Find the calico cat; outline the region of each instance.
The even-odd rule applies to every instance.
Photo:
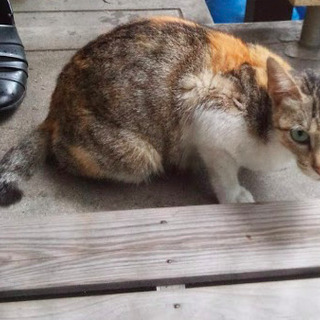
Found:
[[[45,121],[18,145],[7,152],[0,163],[0,205],[8,205],[20,200],[23,194],[18,187],[19,180],[31,175],[41,162],[49,155],[53,156],[61,167],[73,174],[98,179],[110,179],[131,183],[140,183],[160,174],[168,167],[186,168],[195,164],[192,160],[196,154],[205,165],[213,188],[221,203],[254,202],[252,194],[238,183],[238,171],[240,167],[256,170],[272,170],[283,167],[290,161],[295,160],[304,173],[315,179],[320,179],[320,131],[319,127],[320,95],[320,79],[312,72],[293,76],[290,65],[280,57],[261,46],[245,43],[231,35],[213,30],[190,21],[168,17],[157,17],[137,21],[120,26],[91,42],[77,52],[62,70],[52,97],[49,113]]]

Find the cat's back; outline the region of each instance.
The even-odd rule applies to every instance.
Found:
[[[206,53],[208,37],[206,28],[186,20],[167,17],[160,17],[156,18],[145,19],[120,26],[108,33],[102,35],[97,38],[78,51],[67,66],[63,70],[60,79],[65,79],[73,76],[72,72],[84,73],[91,81],[98,80],[116,81],[117,77],[121,77],[126,80],[133,72],[135,75],[137,70],[143,71],[151,76],[155,74],[161,78],[173,74],[173,70],[183,66],[187,67],[187,62],[192,65],[196,65],[198,60],[201,61]]]
[[[133,22],[116,28],[110,32],[100,36],[78,51],[64,68],[58,78],[56,88],[52,96],[48,123],[55,123],[55,127],[59,127],[59,140],[77,140],[80,135],[98,125],[112,127],[123,128],[147,138],[160,153],[175,153],[181,133],[181,115],[177,110],[175,96],[177,85],[184,73],[197,73],[204,67],[205,61],[209,59],[207,29],[194,23],[181,19],[156,17]]]
[[[181,19],[166,17],[155,17],[157,18],[144,19],[120,26],[110,32],[100,36],[78,51],[64,68],[59,76],[56,89],[53,95],[51,109],[58,108],[63,103],[65,112],[71,109],[73,113],[78,106],[74,99],[79,97],[93,108],[108,108],[109,113],[118,112],[120,107],[124,106],[127,101],[136,102],[142,108],[147,98],[154,101],[148,101],[148,108],[152,110],[153,104],[157,103],[157,109],[162,108],[159,104],[164,98],[167,106],[175,86],[184,73],[195,73],[203,67],[205,60],[209,58],[207,29],[195,23]]]
[[[208,40],[207,28],[184,19],[167,17],[156,17],[152,18],[142,19],[117,27],[110,32],[102,35],[79,50],[75,57],[77,59],[82,58],[101,59],[112,58],[114,62],[120,60],[123,62],[142,58],[147,59],[158,59],[157,62],[168,62],[172,63],[180,59],[187,54],[191,55],[197,51],[201,56],[201,51],[207,46]]]

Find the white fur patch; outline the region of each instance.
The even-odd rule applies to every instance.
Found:
[[[293,154],[282,145],[275,137],[271,137],[269,142],[265,143],[260,141],[249,133],[244,118],[240,115],[229,114],[220,110],[206,110],[204,111],[200,109],[195,113],[193,125],[188,130],[185,134],[186,147],[189,148],[195,147],[201,152],[207,153],[207,158],[212,154],[212,161],[215,161],[214,156],[215,150],[225,150],[236,161],[239,167],[244,167],[253,170],[260,170],[264,171],[277,170],[288,166],[289,163],[294,160]]]
[[[201,104],[201,101],[212,92],[215,91],[219,92],[219,94],[227,96],[233,99],[237,98],[234,88],[234,85],[231,80],[225,77],[220,74],[215,74],[209,70],[205,70],[197,75],[190,74],[184,77],[180,82],[180,91],[181,89],[180,99],[182,103],[191,107]],[[237,108],[239,106],[240,102],[236,101]]]

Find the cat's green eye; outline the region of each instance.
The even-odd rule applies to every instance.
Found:
[[[299,129],[291,129],[290,131],[291,137],[294,141],[303,144],[305,144],[309,142],[309,134],[303,130]]]

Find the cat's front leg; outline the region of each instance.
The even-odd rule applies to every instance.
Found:
[[[225,195],[225,200],[223,196],[222,199],[220,202],[221,203],[251,203],[255,202],[253,197],[251,193],[245,188],[240,185],[238,185],[235,189],[231,190],[228,191]]]
[[[207,168],[211,184],[217,196],[220,203],[247,203],[254,202],[254,198],[250,192],[239,184],[238,175],[239,166],[229,153],[223,150],[215,150],[214,152],[206,151],[201,153],[202,158]]]

